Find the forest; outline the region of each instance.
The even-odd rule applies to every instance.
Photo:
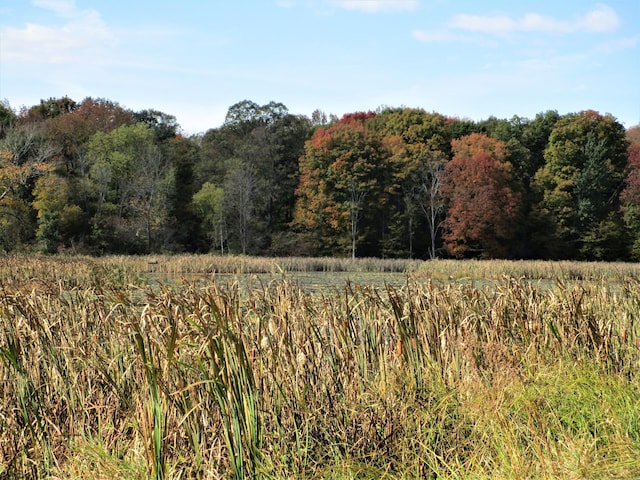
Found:
[[[375,111],[346,114],[341,119],[317,110],[309,117],[290,113],[284,104],[273,102],[263,105],[245,100],[230,106],[223,125],[198,135],[183,135],[174,115],[151,109],[134,112],[109,99],[87,98],[79,102],[66,97],[41,100],[39,104],[15,111],[7,101],[0,102],[0,252],[80,253],[85,254],[211,253],[271,256],[320,256],[434,259],[439,258],[565,259],[614,261],[640,259],[640,125],[627,129],[612,115],[589,110],[561,115],[554,111],[541,112],[532,119],[518,117],[472,121],[415,108],[380,107]]]

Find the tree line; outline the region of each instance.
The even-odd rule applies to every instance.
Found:
[[[79,103],[67,97],[52,98],[15,112],[6,100],[0,103],[0,251],[39,250],[48,253],[63,252],[136,254],[162,252],[211,252],[259,255],[330,255],[335,256],[580,259],[591,260],[636,260],[640,258],[640,126],[626,130],[612,115],[589,110],[561,115],[552,110],[529,119],[520,117],[471,121],[414,108],[380,108],[374,112],[357,112],[337,118],[317,110],[309,117],[291,114],[284,104],[273,102],[262,105],[246,100],[230,106],[223,125],[199,135],[184,136],[174,116],[152,109],[134,112],[110,100],[87,98]]]

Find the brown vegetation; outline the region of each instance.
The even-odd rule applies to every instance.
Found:
[[[148,259],[140,258],[138,274],[120,258],[26,259],[11,256],[3,268],[0,289],[0,390],[0,478],[248,478],[253,476],[271,478],[635,478],[640,472],[640,391],[636,385],[640,355],[637,321],[640,286],[633,278],[608,277],[586,280],[596,265],[573,264],[574,277],[548,282],[486,273],[483,282],[440,280],[443,276],[425,271],[442,263],[424,264],[425,272],[408,274],[402,287],[350,284],[310,294],[285,277],[245,290],[236,282],[149,283],[143,273]],[[470,270],[497,264],[448,262],[448,269]],[[559,266],[539,263],[539,271],[552,271]],[[158,258],[158,270],[171,260]]]

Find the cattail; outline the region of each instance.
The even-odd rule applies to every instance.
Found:
[[[276,327],[274,320],[273,322],[273,318],[269,318],[268,325],[268,330],[271,335],[275,335],[277,332],[277,325]]]
[[[537,320],[530,319],[528,322],[528,327],[529,331],[533,334],[537,334],[540,330],[541,326],[541,322]]]
[[[307,359],[305,354],[303,353],[305,352],[299,351],[296,357],[296,361],[299,369],[303,369],[306,364]]]

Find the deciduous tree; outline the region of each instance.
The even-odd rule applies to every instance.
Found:
[[[96,204],[94,219],[95,234],[99,237],[106,235],[105,240],[116,242],[112,235],[119,235],[120,247],[132,251],[149,251],[153,248],[155,235],[162,229],[167,220],[168,205],[166,201],[173,186],[173,173],[165,157],[154,142],[154,132],[146,125],[139,123],[134,125],[124,125],[108,133],[99,132],[91,138],[88,147],[88,156],[90,167],[89,177],[92,181],[92,191]]]
[[[178,132],[179,128],[176,117],[172,115],[153,109],[147,109],[133,113],[133,117],[134,121],[142,123],[151,128],[154,133],[156,142],[161,143],[174,137],[175,137]]]
[[[623,214],[625,223],[630,233],[632,241],[631,250],[631,255],[634,260],[640,260],[640,126],[636,126],[628,130],[626,135],[629,142],[628,153],[628,163],[626,172],[625,185],[620,197]]]
[[[10,103],[6,99],[0,101],[0,140],[5,136],[7,132],[11,129],[16,122],[17,116],[15,112],[11,107]]]
[[[612,244],[604,248],[593,240],[599,237],[593,232],[602,231],[602,221],[610,224],[619,209],[618,197],[621,189],[627,162],[627,142],[623,126],[611,115],[602,115],[594,111],[585,111],[567,115],[557,122],[550,136],[548,145],[545,151],[545,166],[536,174],[535,185],[542,200],[536,205],[537,213],[548,222],[548,230],[554,234],[548,241],[548,245],[555,246],[555,251],[550,251],[549,255],[589,259],[610,260],[620,256],[620,244]]]
[[[254,169],[251,165],[244,164],[239,162],[236,168],[229,173],[224,185],[225,198],[224,205],[225,217],[228,218],[230,228],[242,254],[247,254],[254,245],[260,243],[259,233],[261,229],[259,225],[260,220],[256,215],[256,196],[257,180]]]
[[[193,202],[195,209],[202,220],[202,226],[213,247],[219,249],[223,256],[225,252],[226,235],[226,224],[224,216],[224,190],[220,187],[213,185],[212,183],[206,182],[198,192],[193,196]]]
[[[385,188],[385,178],[389,172],[388,152],[377,133],[367,126],[367,120],[374,117],[374,113],[359,113],[345,116],[338,122],[326,128],[319,128],[305,146],[305,154],[300,161],[301,175],[295,217],[296,224],[304,227],[315,236],[319,252],[325,254],[349,254],[355,256],[360,245],[365,241],[376,246],[379,242],[380,223],[375,212],[382,210],[388,197]]]
[[[37,212],[38,224],[36,235],[43,251],[47,253],[54,253],[62,246],[72,246],[75,234],[79,232],[82,212],[79,206],[71,203],[71,191],[69,182],[67,178],[61,177],[54,172],[51,172],[38,178],[35,185],[33,206]]]
[[[385,239],[385,254],[414,256],[414,242],[423,245],[420,255],[424,255],[425,249],[429,258],[435,258],[437,251],[440,247],[440,229],[444,213],[444,204],[440,191],[440,181],[444,167],[451,153],[451,127],[455,120],[436,113],[428,113],[421,109],[386,109],[371,122],[382,136],[387,148],[391,152],[390,163],[390,175],[385,186],[389,196],[387,219],[389,235]]]
[[[23,124],[12,127],[0,141],[0,225],[5,231],[2,248],[9,250],[33,236],[34,215],[31,206],[33,184],[38,177],[53,169],[52,160],[56,152],[55,148],[48,142],[42,133],[40,124]]]
[[[449,253],[457,257],[478,256],[485,258],[506,257],[510,255],[510,241],[515,237],[521,217],[521,193],[514,186],[513,169],[510,163],[498,160],[491,154],[506,155],[504,143],[475,134],[453,142],[454,158],[447,164],[442,189],[448,205],[447,216],[444,222],[444,239]]]
[[[250,215],[225,214],[231,247],[248,248],[247,253],[270,252],[274,237],[281,238],[288,229],[293,217],[293,207],[299,174],[298,160],[302,153],[310,127],[309,119],[290,114],[284,104],[273,102],[261,106],[254,102],[245,100],[230,107],[223,127],[208,131],[203,137],[200,161],[195,170],[199,188],[206,182],[223,186],[226,208],[237,209],[241,203],[246,206],[240,210]],[[252,187],[248,197],[235,197],[241,184]],[[250,201],[251,209],[244,208],[250,203],[238,201],[243,198]],[[241,242],[241,237],[251,241]],[[243,226],[237,223],[244,219]]]

